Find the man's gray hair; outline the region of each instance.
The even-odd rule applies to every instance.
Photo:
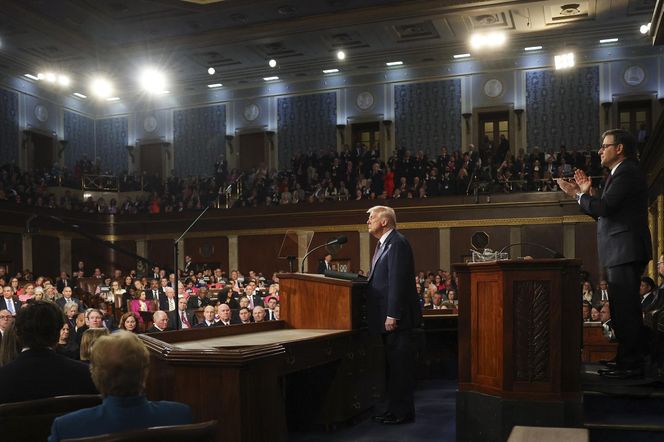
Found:
[[[369,209],[365,212],[371,215],[378,216],[379,218],[387,220],[389,227],[396,227],[396,215],[394,209],[390,207],[386,206],[374,206]]]

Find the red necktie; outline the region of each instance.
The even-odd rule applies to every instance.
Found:
[[[188,320],[187,319],[184,311],[181,312],[181,317],[182,323],[186,325],[188,327],[186,328],[191,328]]]

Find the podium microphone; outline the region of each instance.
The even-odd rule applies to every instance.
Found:
[[[498,253],[502,253],[506,250],[510,249],[512,247],[520,245],[526,245],[536,247],[544,250],[550,253],[552,257],[557,259],[561,258],[565,258],[563,254],[558,251],[537,243],[525,242],[519,242],[515,243],[509,244],[501,249]]]
[[[339,244],[339,245],[347,243],[348,240],[346,236],[341,236],[339,237],[334,239],[326,243],[316,247],[306,253],[302,259],[301,269],[301,273],[304,273],[304,264],[306,259],[310,254],[319,249],[325,247],[332,245]]]

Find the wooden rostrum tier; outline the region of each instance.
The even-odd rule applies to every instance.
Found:
[[[147,386],[147,397],[152,400],[172,400],[184,402],[192,406],[196,421],[219,419],[218,441],[286,441],[289,431],[307,426],[332,426],[348,420],[372,407],[383,394],[384,376],[383,354],[380,340],[369,336],[364,325],[366,283],[347,281],[306,274],[281,274],[280,279],[281,320],[255,324],[182,330],[141,336],[150,351],[151,363]]]
[[[582,327],[580,285],[580,261],[569,259],[540,259],[536,260],[512,260],[459,264],[454,266],[459,276],[459,302],[461,306],[458,323],[459,349],[459,388],[457,396],[457,440],[472,441],[502,441],[507,439],[514,425],[565,427],[573,427],[582,425],[582,397],[580,385],[580,370]]]

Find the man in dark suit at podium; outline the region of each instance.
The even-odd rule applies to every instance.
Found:
[[[415,385],[414,372],[415,356],[411,338],[412,329],[419,326],[421,321],[421,312],[415,284],[415,273],[412,249],[406,238],[396,230],[396,217],[393,209],[385,206],[375,206],[368,210],[369,216],[367,223],[369,233],[379,241],[372,259],[371,271],[368,280],[367,303],[368,322],[370,333],[381,334],[384,343],[388,369],[388,380],[387,385],[388,403],[386,413],[374,417],[375,421],[385,424],[399,424],[414,421],[414,389]]]
[[[319,264],[317,273],[320,274],[324,274],[328,270],[332,270],[331,263],[332,258],[332,254],[328,253],[326,253],[326,254]]]
[[[597,220],[598,255],[607,277],[613,327],[618,344],[615,366],[610,365],[608,370],[600,370],[600,374],[607,377],[623,379],[643,376],[647,337],[643,322],[639,293],[640,279],[647,263],[652,259],[651,239],[647,221],[648,200],[646,179],[639,167],[635,138],[622,128],[605,131],[599,152],[602,166],[609,168],[610,173],[601,196],[596,195],[590,178],[581,170],[576,170],[574,183],[558,179],[559,186],[568,195],[576,198],[583,212]]]

